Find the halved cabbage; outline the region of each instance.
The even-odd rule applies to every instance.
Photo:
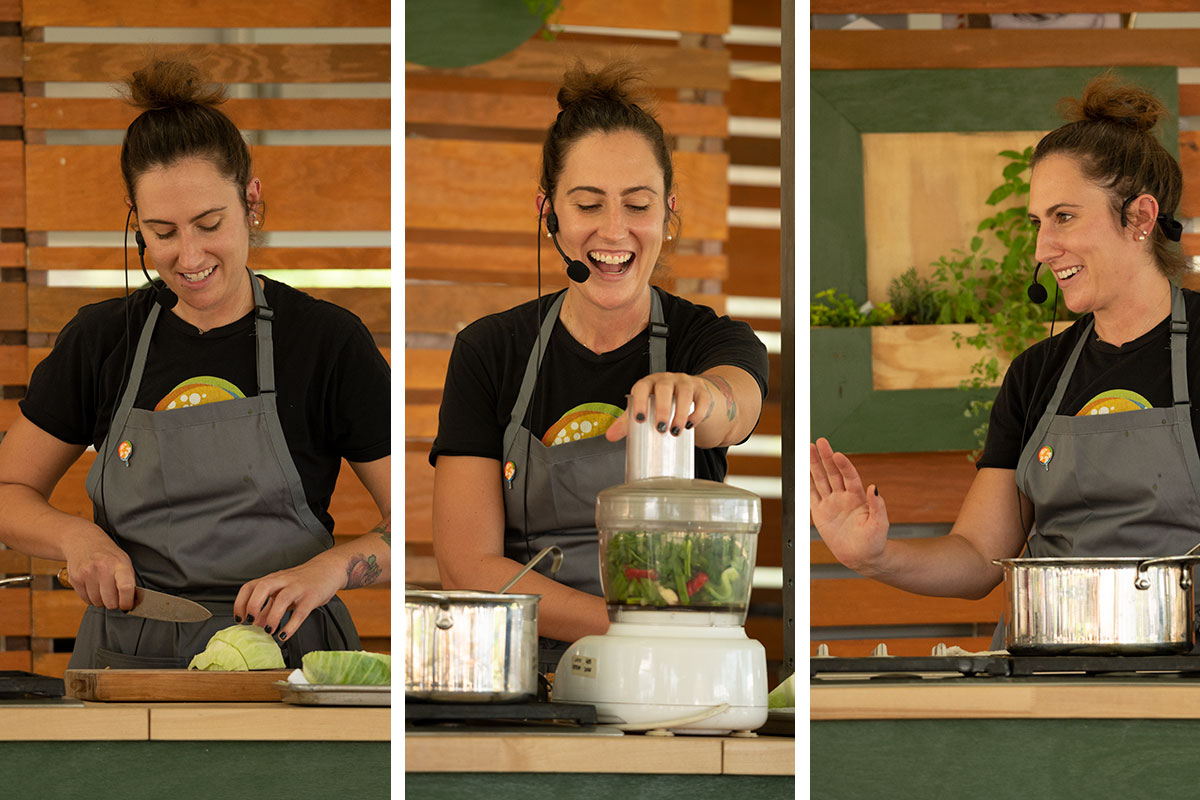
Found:
[[[210,639],[205,650],[194,657],[189,664],[189,669],[236,671],[279,669],[285,666],[280,647],[264,629],[254,625],[235,625],[218,631]]]
[[[302,671],[309,684],[328,685],[390,685],[390,655],[363,651],[311,651],[302,656]]]

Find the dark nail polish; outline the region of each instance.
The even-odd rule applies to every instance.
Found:
[[[265,626],[264,628],[265,632],[269,634],[273,632],[273,630],[272,626]]]
[[[645,420],[645,415],[642,413],[637,413],[636,418],[637,422],[644,422]]]
[[[672,435],[677,436],[680,434],[681,430],[678,426],[674,426],[671,430]]]
[[[243,622],[242,621],[241,617],[235,615],[234,619],[236,624],[240,624]]]
[[[661,433],[666,431],[668,425],[664,422],[660,422],[657,426],[657,430]]]
[[[288,635],[286,632],[281,632],[278,637],[281,641],[286,639]]]
[[[875,487],[874,489],[874,493],[877,497],[879,494],[879,492],[877,487]]]
[[[246,618],[246,622],[250,624],[254,623],[254,617],[252,614],[248,614]]]
[[[687,429],[691,429],[694,427],[694,423],[692,421],[688,421],[687,423],[686,421],[685,428]]]

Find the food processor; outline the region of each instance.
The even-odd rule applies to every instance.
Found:
[[[553,682],[552,701],[594,704],[600,724],[664,734],[748,735],[767,721],[767,682],[765,648],[744,632],[761,517],[761,500],[753,493],[721,483],[694,478],[694,430],[674,436],[656,431],[652,397],[646,421],[631,422],[626,442],[626,483],[600,491],[597,500],[601,579],[611,625],[605,634],[584,637],[570,646],[559,661]]]

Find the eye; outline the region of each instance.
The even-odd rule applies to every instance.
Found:
[[[203,226],[199,226],[201,230],[211,233],[216,231],[220,227],[221,223],[219,221],[210,227]]]
[[[600,204],[578,204],[577,207],[580,211],[587,212],[595,211],[600,208]]]
[[[626,207],[632,211],[640,213],[649,209],[649,205],[637,205],[631,204]]]
[[[154,232],[155,236],[158,240],[166,240],[172,238],[175,234],[175,230],[172,230],[165,233]]]
[[[1067,212],[1060,211],[1056,213],[1056,221],[1062,223],[1067,222],[1073,219],[1073,215]]]

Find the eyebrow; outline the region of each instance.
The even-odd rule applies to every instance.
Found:
[[[641,191],[647,191],[657,195],[657,193],[651,186],[641,185],[622,190],[620,193],[621,197]],[[590,186],[577,186],[568,190],[567,194],[581,191],[603,195],[608,193],[599,188]]]
[[[213,213],[226,210],[227,206],[222,206],[209,209],[193,217],[189,222],[195,222]],[[175,223],[170,221],[155,219],[143,219],[142,223],[150,223],[166,225],[174,225]]]

